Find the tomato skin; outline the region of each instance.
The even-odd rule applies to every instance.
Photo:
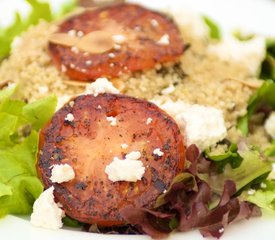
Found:
[[[113,35],[122,35],[126,36],[126,41],[120,45],[121,49],[112,49],[109,51],[101,53],[91,53],[87,55],[82,51],[74,52],[68,47],[53,43],[49,43],[48,49],[54,63],[58,69],[66,68],[65,74],[71,79],[82,81],[93,81],[100,77],[114,78],[118,77],[122,74],[130,74],[136,71],[151,69],[158,63],[171,62],[177,61],[184,51],[184,44],[179,30],[173,21],[163,14],[149,10],[137,5],[124,3],[105,7],[94,10],[88,10],[78,15],[71,17],[59,26],[58,33],[66,33],[73,29],[87,34],[94,31],[105,31]],[[159,44],[158,42],[163,35],[169,35],[169,40],[168,44]],[[157,26],[153,26],[151,22],[152,20],[157,22]],[[92,65],[86,65],[87,61],[92,62]],[[115,54],[111,59],[109,53]]]
[[[142,100],[126,96],[113,94],[102,94],[95,97],[91,95],[85,95],[75,98],[73,108],[68,103],[56,113],[48,125],[41,131],[40,135],[38,169],[43,182],[46,188],[54,185],[55,189],[54,193],[57,201],[62,204],[67,215],[82,222],[104,226],[120,225],[125,223],[119,211],[128,206],[152,208],[157,198],[164,190],[168,188],[172,180],[176,175],[184,170],[185,148],[183,142],[183,138],[177,125],[171,117],[152,103]],[[114,182],[110,181],[105,171],[105,167],[110,164],[115,156],[123,159],[130,151],[140,151],[142,155],[140,159],[146,168],[145,173],[141,180],[136,182],[128,182],[124,181]],[[76,177],[69,182],[58,184],[50,182],[51,172],[50,167],[54,164],[66,164],[71,165],[75,171]],[[113,126],[106,120],[107,116],[117,117],[117,126]],[[160,148],[164,155],[160,157],[152,153],[156,148]],[[64,120],[69,112],[73,114],[74,120],[70,122]],[[127,149],[120,148],[123,143],[129,144]],[[146,124],[147,118],[152,118],[152,123]]]

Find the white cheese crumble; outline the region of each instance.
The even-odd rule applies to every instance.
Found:
[[[157,148],[153,150],[153,154],[159,156],[160,157],[164,155],[164,151],[163,153],[160,149],[161,148]]]
[[[82,36],[83,38],[84,34],[82,31],[78,31],[77,33],[77,37],[81,38]]]
[[[114,87],[112,83],[105,78],[98,78],[96,81],[88,85],[86,88],[85,94],[91,94],[95,96],[95,97],[99,95],[100,94],[105,93],[109,93],[118,94],[119,92],[119,90]]]
[[[146,124],[147,125],[149,125],[153,120],[153,119],[149,117],[148,119],[147,117]]]
[[[275,111],[273,111],[270,115],[265,122],[264,127],[267,133],[274,139],[275,139]]]
[[[63,72],[63,73],[67,71],[67,67],[66,66],[62,64],[61,67],[61,72]]]
[[[113,41],[117,44],[121,44],[125,42],[126,41],[126,37],[124,35],[118,34],[120,35],[113,35],[112,37]]]
[[[113,46],[115,50],[120,50],[121,48],[122,47],[118,44],[114,44],[114,46]]]
[[[267,185],[266,184],[262,182],[260,185],[261,188],[263,189],[267,188]]]
[[[88,60],[84,63],[88,66],[92,65],[93,61],[92,60]]]
[[[109,53],[108,56],[110,58],[114,58],[115,56],[115,54],[113,53]]]
[[[131,160],[137,160],[141,157],[141,153],[138,151],[133,151],[131,152],[126,155],[126,159]]]
[[[48,93],[49,90],[47,86],[40,86],[39,85],[38,90],[40,94],[44,94]]]
[[[159,26],[159,24],[157,20],[155,19],[151,19],[151,21],[150,22],[153,27],[155,27]]]
[[[255,37],[249,40],[245,41],[240,41],[231,36],[226,36],[223,40],[215,44],[209,45],[208,51],[215,54],[221,59],[225,61],[232,61],[237,62],[243,65],[247,69],[250,74],[257,74],[259,68],[265,56],[266,49],[265,46],[265,39],[262,37]]]
[[[121,145],[122,150],[123,149],[127,149],[128,148],[128,144],[124,143],[122,144]]]
[[[66,95],[62,95],[64,96],[58,97],[57,108],[56,106],[56,111],[63,107],[65,103],[66,103],[70,100],[72,96]]]
[[[54,200],[54,194],[53,196],[54,187],[52,186],[43,192],[35,202],[33,206],[33,212],[31,215],[30,221],[33,226],[46,228],[49,229],[55,229],[55,230],[60,228],[63,226],[62,219],[65,215],[64,212]]]
[[[254,189],[250,189],[247,191],[248,195],[254,195],[256,191]]]
[[[145,168],[142,161],[138,160],[141,156],[141,153],[138,151],[133,151],[126,155],[125,159],[122,160],[117,157],[114,157],[113,161],[108,165],[107,165],[105,169],[105,173],[108,175],[108,179],[112,181],[112,182],[121,181],[135,182],[141,179],[145,172]]]
[[[79,50],[76,46],[72,46],[74,47],[71,47],[71,51],[76,54],[80,53],[79,52]]]
[[[67,182],[75,178],[75,173],[72,167],[68,164],[59,164],[61,165],[54,164],[56,165],[52,165],[51,175],[50,180],[54,183],[58,183]]]
[[[67,34],[72,37],[76,36],[77,33],[76,30],[72,29],[68,31]]]
[[[180,25],[184,27],[184,29],[189,29],[187,30],[191,31],[191,36],[194,36],[200,38],[207,38],[209,34],[209,29],[205,23],[201,15],[201,14],[198,13],[189,9],[187,10],[180,9],[176,9],[171,12],[173,15],[176,22]]]
[[[163,45],[169,45],[170,43],[170,38],[168,34],[164,34],[157,42],[158,44]]]
[[[117,126],[117,119],[115,117],[111,116],[110,117],[106,117],[106,120],[111,123],[109,124],[112,126]]]
[[[181,101],[174,102],[170,100],[162,104],[157,103],[160,107],[171,115],[175,119],[185,136],[187,146],[190,146],[192,144],[196,144],[199,149],[203,151],[203,150],[212,145],[225,138],[227,133],[223,116],[222,111],[216,108],[212,107],[208,107],[201,105],[195,104],[193,105],[187,104]]]
[[[74,121],[74,115],[72,113],[68,113],[65,118],[65,121],[69,121],[70,122]]]
[[[173,84],[171,84],[166,88],[164,88],[161,92],[162,95],[167,95],[175,91],[175,88]]]

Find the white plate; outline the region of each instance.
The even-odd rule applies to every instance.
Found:
[[[132,2],[139,2],[150,7],[157,8],[169,7],[172,9],[191,9],[207,15],[211,17],[219,23],[225,30],[244,29],[247,31],[266,35],[275,36],[275,2],[271,0],[186,0],[132,0]],[[145,240],[150,238],[146,236],[137,236],[108,235],[94,234],[67,229],[54,231],[32,227],[28,220],[13,216],[9,216],[0,220],[0,233],[1,239],[18,240],[18,239],[27,240],[45,240],[43,239],[59,240],[63,239],[68,240],[89,240],[93,239],[104,240]],[[222,238],[223,240],[242,239],[256,240],[260,239],[269,240],[275,239],[275,218],[265,215],[264,217],[251,219],[248,221],[245,220],[236,224],[229,226]],[[189,239],[196,240],[203,239],[201,235],[196,230],[191,232],[175,234],[169,237],[170,240]],[[15,4],[15,0],[8,3]]]

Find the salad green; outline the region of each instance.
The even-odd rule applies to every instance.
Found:
[[[209,30],[209,36],[211,39],[215,39],[217,40],[221,39],[221,32],[219,27],[217,23],[212,20],[212,19],[207,16],[204,16],[202,17]]]
[[[24,214],[31,213],[34,200],[38,197],[43,190],[43,186],[37,175],[35,165],[39,136],[38,132],[52,116],[55,110],[57,101],[56,96],[51,96],[33,103],[28,104],[19,100],[15,100],[11,98],[16,89],[16,86],[10,86],[0,92],[0,173],[0,217],[10,213],[15,214]]]
[[[269,79],[270,80],[266,80],[263,84],[251,98],[249,101],[247,109],[247,114],[242,117],[238,120],[238,127],[244,135],[247,135],[249,131],[249,123],[251,119],[251,118],[257,109],[264,106],[268,106],[272,108],[273,109],[275,109],[275,94],[274,96],[275,88],[275,82]]]
[[[219,194],[223,191],[223,187],[226,180],[232,180],[236,185],[237,192],[246,186],[256,182],[262,178],[266,178],[271,171],[272,170],[271,163],[266,160],[260,153],[258,150],[252,147],[248,147],[245,143],[240,143],[238,147],[235,143],[231,145],[226,153],[213,156],[210,152],[206,153],[207,159],[208,159],[214,162],[216,171],[214,172],[199,174],[199,177],[210,185],[211,189],[215,192]]]
[[[266,180],[261,184],[261,188],[256,191],[255,192],[254,194],[250,194],[250,195],[245,192],[242,194],[242,198],[247,200],[266,210],[271,213],[275,214],[275,181],[270,180]]]
[[[18,36],[30,26],[38,23],[40,19],[45,19],[43,20],[49,21],[53,20],[65,14],[70,11],[74,8],[76,4],[76,0],[70,0],[66,2],[67,3],[62,5],[60,11],[54,14],[49,3],[36,0],[25,0],[30,5],[32,9],[30,13],[26,19],[23,19],[18,12],[15,15],[15,20],[12,25],[4,28],[0,28],[0,59],[7,57],[11,50],[11,45],[15,37]]]

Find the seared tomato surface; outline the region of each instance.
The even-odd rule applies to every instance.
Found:
[[[54,64],[73,80],[88,81],[92,81],[100,77],[107,77],[112,78],[120,76],[122,74],[128,74],[135,71],[144,70],[152,68],[158,63],[168,62],[177,60],[184,50],[184,46],[180,32],[174,22],[168,17],[160,13],[132,4],[120,4],[105,7],[94,10],[89,10],[68,19],[59,26],[58,33],[74,33],[79,36],[79,40],[83,39],[88,34],[95,33],[91,42],[101,48],[104,42],[110,42],[110,39],[104,39],[114,37],[114,45],[108,51],[100,53],[92,53],[88,51],[81,51],[75,47],[65,46],[61,44],[50,42],[48,48]],[[98,35],[98,41],[95,40]],[[88,43],[86,40],[86,48]]]
[[[40,134],[38,169],[43,182],[46,188],[53,185],[55,189],[54,193],[57,201],[62,204],[66,214],[82,222],[89,223],[96,223],[103,226],[117,225],[125,223],[119,212],[127,206],[153,208],[158,196],[168,188],[173,178],[184,169],[185,149],[183,142],[183,138],[177,125],[171,117],[152,103],[142,100],[126,96],[113,94],[101,94],[96,97],[92,95],[83,95],[76,98],[58,111]],[[139,151],[141,155],[140,161],[142,161],[145,168],[145,172],[141,180],[134,182],[119,181],[115,182],[110,181],[105,171],[106,166],[112,162],[115,156],[122,159],[131,151]],[[56,164],[66,164],[72,165],[76,175],[74,179],[68,182],[59,184],[51,182],[51,165]],[[117,124],[113,127],[107,119],[109,116],[116,117]],[[162,157],[152,152],[158,147],[163,153]],[[64,120],[70,112],[75,118],[71,121]],[[122,148],[121,144],[127,144],[128,148]],[[152,118],[150,123],[147,118]]]

